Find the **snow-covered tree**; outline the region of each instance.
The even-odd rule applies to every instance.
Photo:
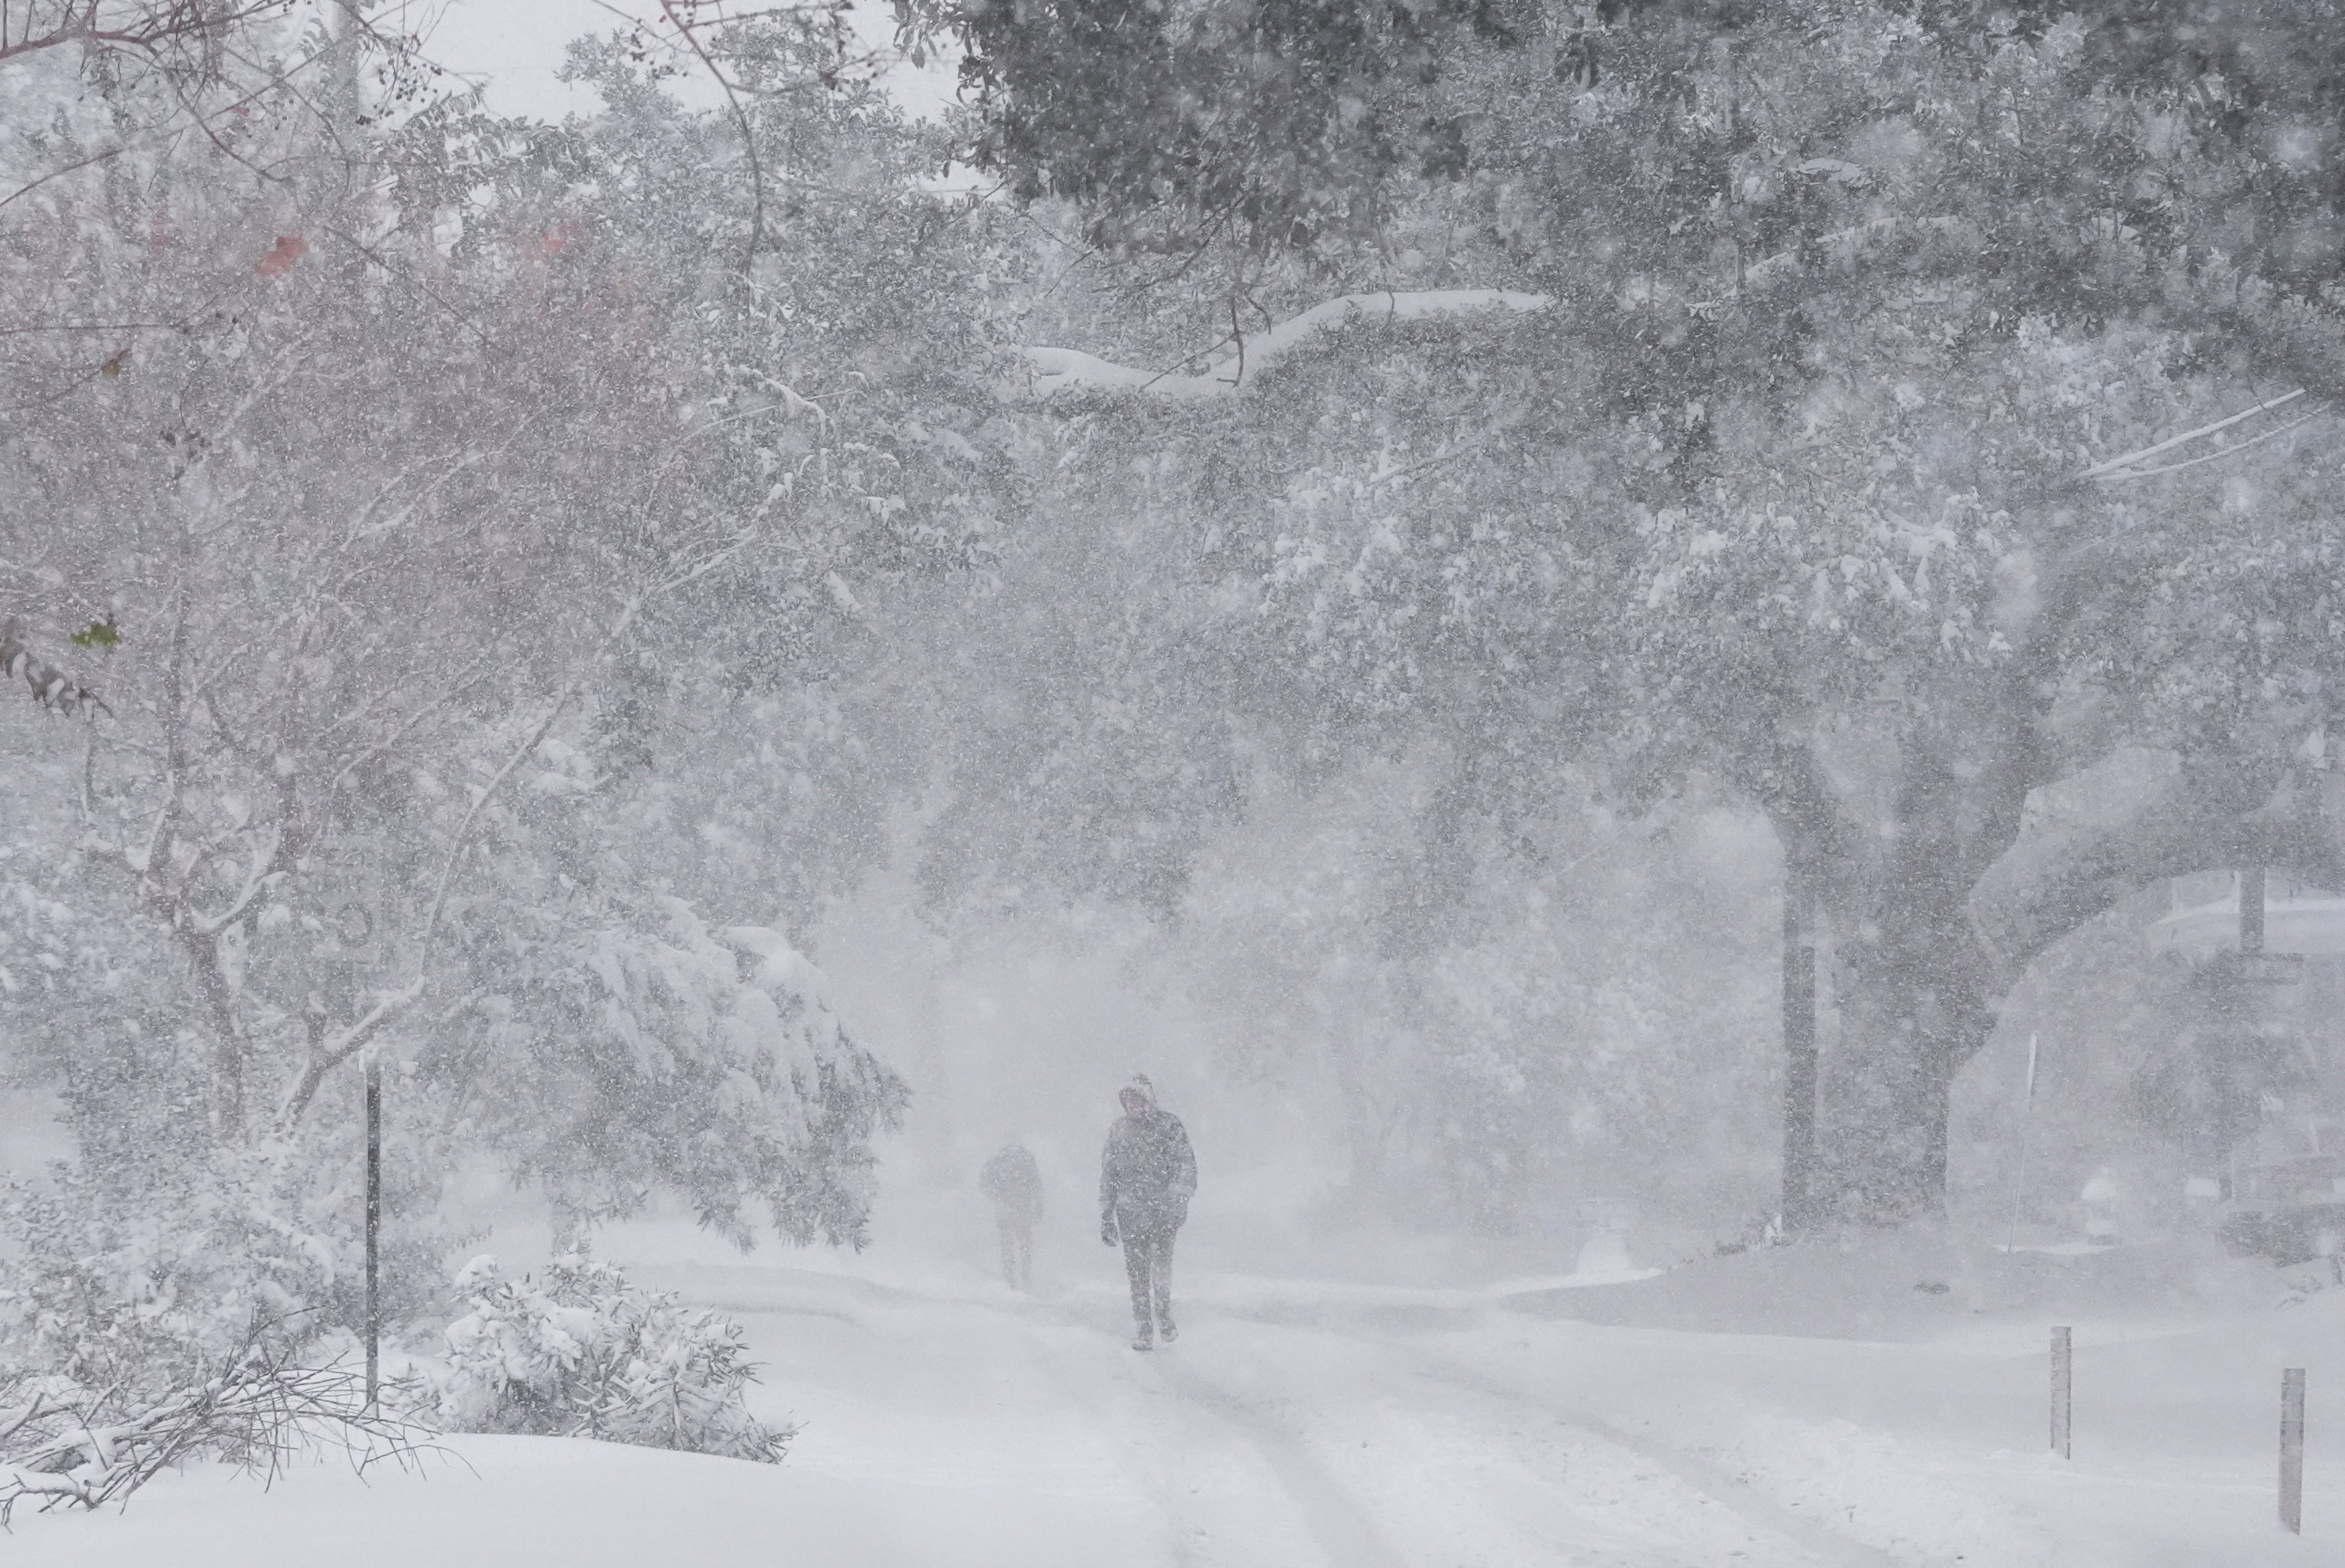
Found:
[[[736,122],[679,107],[617,46],[580,53],[610,110],[561,127],[493,121],[453,99],[410,112],[338,29],[279,34],[253,18],[249,47],[314,41],[320,94],[239,97],[200,135],[63,162],[0,219],[11,311],[73,331],[8,341],[27,368],[0,507],[7,661],[50,708],[11,711],[12,738],[49,760],[17,780],[39,828],[8,843],[0,1007],[36,1020],[9,1069],[64,1074],[85,1161],[208,1166],[249,1145],[340,1168],[364,1057],[381,1059],[419,1182],[459,1146],[486,1145],[580,1215],[620,1210],[667,1183],[738,1239],[763,1216],[794,1239],[861,1237],[872,1135],[900,1105],[901,1084],[842,1034],[803,961],[761,974],[660,901],[688,892],[729,929],[785,925],[857,860],[853,825],[877,819],[888,781],[845,718],[859,596],[874,580],[982,568],[1004,474],[984,424],[986,229],[959,205],[919,189],[916,136],[868,91],[823,88],[819,37],[777,25],[726,35],[727,66],[768,87],[752,117],[769,185],[743,182]],[[24,147],[139,108],[143,88],[87,65],[6,104]],[[763,199],[793,244],[733,249]],[[565,1144],[536,1109],[566,1107]]]
[[[2158,50],[2195,25],[2190,5],[2164,8],[2147,28],[2096,15],[1837,5],[1558,11],[1503,48],[1449,29],[1418,85],[1451,116],[1385,149],[1371,193],[1350,145],[1300,137],[1284,165],[1250,143],[1216,148],[1233,182],[1285,178],[1318,210],[1355,193],[1380,219],[1365,240],[1264,231],[1219,256],[1203,373],[1178,350],[1133,364],[1038,354],[1035,391],[1080,416],[1092,447],[1155,455],[1094,474],[1088,502],[1172,535],[1159,560],[1188,563],[1180,636],[1223,641],[1250,676],[1292,671],[1285,711],[1475,735],[1493,793],[1524,809],[1555,789],[1556,762],[1603,759],[1617,789],[1652,799],[1698,772],[1725,779],[1770,816],[1794,875],[1815,882],[1834,925],[1842,1030],[1821,1195],[1827,1210],[1893,1218],[1935,1206],[1944,1189],[1948,1088],[2034,955],[2148,877],[2252,860],[2339,874],[2330,747],[2340,655],[2328,450],[2291,439],[2335,392],[2334,180],[2306,150],[2334,89],[2302,9],[2261,7],[2226,58]],[[965,21],[1002,103],[993,156],[1115,219],[1175,219],[1203,258],[1217,209],[1191,186],[1086,180],[1132,148],[1111,116],[1053,130],[1052,116],[1160,47],[1178,53],[1273,9],[1243,5],[1113,30],[1060,66],[1034,38],[1090,25],[1078,11],[973,11]],[[1199,125],[1245,122],[1254,81],[1234,68],[1193,97]],[[1304,339],[1274,324],[1321,289],[1355,301]],[[1019,54],[983,55],[987,27],[1025,32]],[[1386,62],[1411,56],[1371,30],[1355,42]]]

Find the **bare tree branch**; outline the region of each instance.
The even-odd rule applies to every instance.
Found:
[[[2176,463],[2146,468],[2133,468],[2104,475],[2108,480],[2130,479],[2159,475],[2182,471],[2221,460],[2291,433],[2320,417],[2320,412],[2296,418],[2274,429],[2206,454]]]
[[[247,0],[242,4],[216,8],[195,0],[157,0],[107,6],[99,0],[52,0],[46,6],[36,3],[26,5],[21,30],[12,37],[0,27],[0,65],[66,46],[129,50],[157,57],[176,47],[210,45],[222,36],[248,23],[289,9],[289,0]]]
[[[757,150],[755,131],[733,83],[723,74],[695,32],[692,22],[680,13],[677,0],[659,0],[663,15],[676,29],[726,95],[727,104],[738,127],[751,177],[753,200],[750,229],[743,268],[745,279],[764,246],[766,196],[762,160]]]
[[[198,1379],[147,1398],[125,1400],[120,1390],[68,1390],[69,1397],[37,1391],[26,1411],[0,1413],[0,1440],[15,1439],[22,1447],[0,1453],[0,1529],[18,1504],[31,1500],[41,1511],[65,1504],[87,1509],[125,1502],[142,1486],[190,1454],[208,1453],[275,1476],[288,1461],[303,1451],[340,1451],[360,1472],[386,1457],[406,1467],[436,1451],[420,1428],[368,1400],[365,1379],[346,1365],[304,1366],[278,1321],[256,1320],[228,1355]]]

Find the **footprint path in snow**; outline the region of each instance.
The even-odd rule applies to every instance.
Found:
[[[1313,1553],[1332,1568],[1412,1568],[1388,1543],[1374,1522],[1312,1457],[1294,1431],[1195,1370],[1171,1346],[1146,1358],[1124,1349],[1094,1314],[1061,1305],[1031,1303],[1012,1315],[1050,1328],[1035,1333],[1035,1363],[1056,1382],[1069,1402],[1097,1410],[1103,1392],[1118,1390],[1108,1417],[1133,1432],[1132,1480],[1164,1509],[1172,1532],[1174,1562],[1185,1568],[1271,1564],[1300,1568]]]

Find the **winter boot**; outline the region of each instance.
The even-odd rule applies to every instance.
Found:
[[[1145,1352],[1152,1350],[1153,1343],[1151,1332],[1146,1329],[1138,1329],[1131,1348],[1136,1351]]]

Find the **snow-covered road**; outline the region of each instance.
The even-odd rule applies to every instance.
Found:
[[[2297,1541],[2274,1532],[2261,1361],[2334,1356],[2341,1304],[2275,1319],[2285,1337],[2249,1343],[2241,1333],[2086,1337],[2084,1447],[2066,1464],[2042,1451],[2044,1368],[2034,1326],[2007,1324],[1924,1344],[1607,1328],[1509,1309],[1494,1297],[1203,1275],[1191,1282],[1185,1335],[1176,1348],[1139,1356],[1123,1345],[1124,1307],[1107,1272],[1032,1300],[980,1282],[880,1285],[813,1275],[712,1269],[692,1282],[695,1293],[743,1310],[782,1404],[811,1417],[792,1461],[810,1471],[891,1481],[937,1563],[1417,1565],[2056,1563],[2070,1568],[2333,1561],[2345,1538],[2344,1442],[2318,1432],[2309,1533]]]
[[[1203,1305],[1180,1345],[1141,1356],[1122,1344],[1118,1303],[1100,1293],[1045,1303],[990,1290],[958,1300],[859,1288],[854,1311],[839,1311],[836,1285],[808,1277],[735,1298],[785,1407],[810,1416],[790,1462],[809,1472],[886,1482],[900,1491],[899,1522],[924,1533],[934,1562],[1084,1568],[1101,1564],[1329,1565],[1355,1568],[1544,1563],[1651,1568],[1712,1563],[1782,1565],[1888,1563],[1886,1555],[1783,1511],[1706,1467],[1668,1455],[1562,1403],[1507,1384],[1459,1355],[1487,1335],[1454,1334],[1446,1352],[1339,1311],[1319,1326],[1274,1322]],[[1440,1326],[1458,1312],[1367,1306],[1365,1317]]]

